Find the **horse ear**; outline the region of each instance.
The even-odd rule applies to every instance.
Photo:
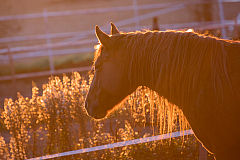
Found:
[[[115,24],[111,22],[111,35],[118,34],[119,32],[119,31],[115,25],[113,25]]]
[[[107,47],[110,46],[110,37],[104,32],[96,25],[95,29],[96,35],[102,45]]]

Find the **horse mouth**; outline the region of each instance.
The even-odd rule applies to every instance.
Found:
[[[103,109],[99,109],[99,107],[98,106],[94,106],[91,110],[89,107],[87,103],[85,103],[85,107],[89,116],[95,118],[96,119],[100,119],[104,118],[107,114],[107,113],[108,112]]]
[[[98,113],[93,116],[95,119],[101,119],[105,117],[106,117],[107,113],[108,112],[104,113]]]
[[[95,110],[93,115],[91,116],[96,119],[101,119],[105,117],[106,117],[107,113],[108,112]]]

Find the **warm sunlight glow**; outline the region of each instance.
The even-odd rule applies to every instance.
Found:
[[[97,50],[100,48],[100,44],[96,45],[95,44],[94,49]]]
[[[189,29],[185,32],[194,32],[194,30],[193,29]]]
[[[5,144],[5,149],[0,155],[0,159],[4,159],[1,156],[6,155],[8,160],[11,155],[23,159],[32,158],[25,153],[34,153],[46,150],[46,154],[60,153],[69,150],[74,150],[93,147],[99,145],[111,144],[116,142],[125,141],[173,132],[183,130],[190,129],[182,112],[175,106],[171,104],[166,100],[147,88],[140,87],[132,94],[128,96],[103,119],[96,120],[88,116],[84,106],[85,99],[93,76],[91,75],[88,82],[81,77],[79,73],[74,72],[71,79],[64,75],[62,79],[58,77],[49,78],[49,82],[43,85],[42,96],[36,94],[39,89],[35,85],[33,88],[33,96],[29,98],[25,98],[19,94],[17,100],[6,99],[4,105],[4,111],[1,113],[4,120],[5,127],[11,131],[11,144],[9,145],[5,142],[2,136],[0,136],[1,148]],[[189,141],[179,138],[177,139],[169,139],[153,142],[143,143],[136,147],[131,145],[122,147],[115,149],[110,149],[106,152],[101,153],[101,157],[117,157],[120,159],[140,159],[137,151],[147,150],[149,154],[141,155],[147,157],[155,154],[159,148],[169,151],[169,155],[175,155],[177,151],[169,149],[169,143],[171,140],[171,145],[179,148],[183,145],[188,145],[192,143],[196,144],[196,139]],[[87,157],[96,158],[95,152],[93,152],[88,155],[83,154],[79,155],[81,159],[87,159]],[[188,149],[183,153],[188,156],[193,150]],[[53,152],[46,149],[52,147]],[[179,149],[179,156],[183,150]],[[27,148],[28,144],[32,146]],[[92,127],[87,127],[88,124]]]

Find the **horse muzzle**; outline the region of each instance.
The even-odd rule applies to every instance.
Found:
[[[86,100],[85,104],[85,108],[87,111],[88,115],[96,119],[100,119],[104,118],[107,114],[107,110],[106,112],[105,110],[100,108],[100,107],[96,105],[93,105],[89,104]]]

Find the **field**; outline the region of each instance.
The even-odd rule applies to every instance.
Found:
[[[23,97],[19,92],[17,101],[10,99],[5,99],[4,106],[4,111],[1,113],[4,125],[10,133],[10,143],[4,141],[3,137],[0,138],[0,159],[23,159],[85,148],[129,140],[172,132],[182,130],[189,129],[189,125],[182,113],[178,108],[147,88],[138,88],[133,94],[128,97],[109,115],[105,118],[99,121],[93,119],[87,115],[84,106],[84,101],[90,85],[92,75],[89,82],[83,79],[78,72],[74,72],[70,78],[64,76],[62,80],[58,77],[51,77],[47,83],[43,87],[42,96],[39,96],[39,90],[33,82],[32,89],[32,97]],[[57,159],[113,159],[151,159],[198,159],[198,152],[199,144],[192,134],[184,137],[174,138],[160,141],[122,147],[64,157]]]

